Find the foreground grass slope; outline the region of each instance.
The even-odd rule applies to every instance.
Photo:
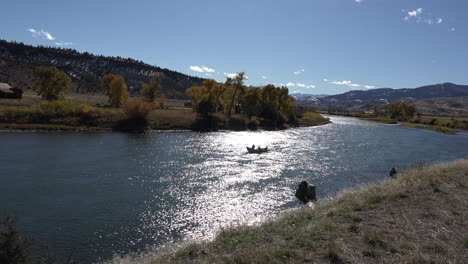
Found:
[[[400,173],[396,179],[389,179],[379,184],[366,187],[356,191],[345,191],[332,200],[318,202],[314,209],[307,207],[256,227],[241,227],[221,232],[215,240],[210,242],[191,244],[156,256],[140,258],[135,263],[466,263],[468,256],[468,160],[464,159],[452,163],[430,166],[419,166]],[[128,259],[115,259],[114,263],[134,263]]]

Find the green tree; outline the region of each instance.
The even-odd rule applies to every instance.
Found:
[[[156,73],[151,79],[149,83],[143,83],[141,89],[141,96],[143,101],[148,102],[154,104],[157,97],[158,93],[161,89],[161,83],[164,78],[164,74],[162,73]]]
[[[34,88],[39,96],[46,100],[60,100],[64,99],[64,95],[65,91],[69,89],[71,83],[71,79],[63,72],[59,70],[55,67],[47,67],[35,67],[34,73],[35,81]]]
[[[103,76],[101,80],[101,86],[105,94],[109,97],[108,101],[111,106],[118,107],[122,105],[126,102],[130,95],[125,80],[123,76],[111,74],[106,74],[108,75]]]

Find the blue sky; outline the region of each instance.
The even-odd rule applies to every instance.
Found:
[[[71,1],[59,0],[30,1],[14,0],[1,3],[2,19],[0,26],[0,38],[35,45],[61,46],[103,55],[130,57],[155,65],[192,75],[224,81],[227,74],[244,71],[249,78],[246,84],[259,85],[271,83],[288,85],[290,91],[315,94],[334,94],[352,90],[388,87],[395,88],[410,88],[430,84],[446,82],[468,84],[468,15],[468,2],[464,0],[252,0],[224,1],[220,0],[110,1],[92,0]]]

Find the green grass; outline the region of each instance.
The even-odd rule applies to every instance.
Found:
[[[429,130],[437,132],[446,134],[455,135],[456,133],[455,131],[449,128],[443,126],[433,125],[426,126],[414,124],[407,123],[405,124],[401,124],[401,126],[412,128],[423,129]]]

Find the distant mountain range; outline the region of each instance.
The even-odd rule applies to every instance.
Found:
[[[200,85],[204,79],[198,77],[190,76],[174,71],[154,66],[129,58],[97,56],[86,52],[82,53],[72,49],[65,49],[39,46],[37,47],[14,42],[9,42],[4,40],[0,40],[0,82],[9,83],[11,86],[23,89],[27,89],[32,87],[33,76],[32,73],[35,67],[40,66],[55,66],[59,69],[67,73],[72,79],[72,90],[81,93],[88,93],[101,92],[100,83],[101,77],[108,73],[123,75],[129,88],[133,93],[138,92],[143,82],[148,82],[153,75],[157,72],[162,72],[167,77],[162,81],[163,93],[170,98],[186,98],[185,92],[187,88],[196,85]]]
[[[290,95],[296,99],[296,100],[309,97],[309,98],[312,97],[320,98],[325,97],[330,95],[320,94],[316,95],[312,94],[293,93],[293,94]]]
[[[402,102],[415,103],[417,108],[422,109],[426,112],[432,114],[444,114],[449,115],[453,114],[460,115],[468,115],[468,85],[459,85],[451,83],[440,84],[430,85],[412,89],[408,88],[398,89],[385,88],[368,90],[357,90],[348,92],[341,94],[322,97],[312,96],[304,96],[297,99],[296,103],[300,105],[317,107],[324,110],[330,107],[337,109],[355,111],[362,111],[371,110],[374,105],[384,105],[389,103]]]

